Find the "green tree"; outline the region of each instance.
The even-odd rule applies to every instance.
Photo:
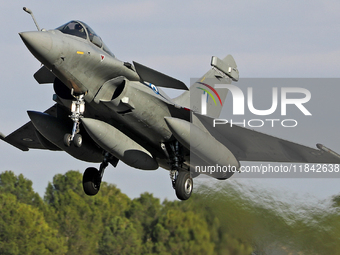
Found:
[[[39,209],[29,205],[19,202],[14,195],[1,193],[0,196],[0,248],[1,254],[63,254],[67,251],[67,247],[63,238],[60,238],[57,231],[49,226],[45,221],[43,213],[39,211]]]
[[[43,209],[45,206],[42,199],[41,198],[38,193],[34,192],[32,185],[32,181],[27,179],[21,174],[17,176],[11,171],[6,171],[0,174],[0,193],[10,193],[16,196],[17,200],[20,202],[38,207],[38,208]]]
[[[332,199],[333,204],[332,205],[333,207],[337,207],[340,208],[340,195],[336,195],[338,196],[333,196]]]
[[[139,198],[133,199],[126,213],[127,218],[129,218],[136,226],[138,231],[143,234],[141,236],[145,241],[151,237],[151,230],[156,224],[158,220],[162,207],[158,198],[154,198],[152,194],[146,192],[146,193],[141,194]]]
[[[128,197],[120,192],[115,186],[102,183],[100,192],[96,196],[90,197],[84,194],[82,187],[82,175],[76,171],[70,171],[63,175],[59,174],[53,177],[53,183],[49,183],[46,191],[44,199],[54,212],[54,219],[55,223],[59,228],[60,233],[66,237],[70,254],[95,254],[98,248],[99,243],[102,239],[105,226],[109,224],[112,218],[116,216],[123,216],[130,201]]]
[[[210,235],[206,221],[200,215],[190,211],[182,212],[184,211],[178,210],[168,209],[165,215],[163,215],[159,222],[163,227],[163,229],[159,227],[155,229],[154,236],[160,238],[156,240],[157,246],[163,249],[162,245],[166,246],[166,250],[172,254],[213,254],[214,250],[214,244],[210,240]]]
[[[99,254],[122,254],[120,255],[129,254],[141,254],[140,247],[141,249],[141,241],[138,234],[133,225],[128,219],[118,216],[117,216],[112,219],[110,224],[107,226],[105,228],[102,239],[99,246],[98,251]]]
[[[97,210],[93,211],[88,201],[92,199],[86,199],[80,194],[83,193],[81,186],[81,174],[75,171],[70,171],[63,175],[59,174],[53,177],[53,184],[49,182],[45,195],[45,200],[50,207],[54,210],[54,222],[59,228],[61,234],[66,237],[69,252],[67,254],[93,254],[95,253],[100,236],[100,231],[102,226],[101,221],[100,212],[97,213]]]
[[[153,229],[153,231],[152,235],[154,244],[153,251],[157,254],[171,254],[168,250],[167,243],[169,240],[170,235],[170,231],[164,227],[161,223],[157,223]]]

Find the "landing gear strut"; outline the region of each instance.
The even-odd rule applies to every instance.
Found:
[[[82,137],[79,133],[80,131],[79,124],[80,126],[80,120],[83,116],[84,110],[85,112],[85,107],[84,94],[78,95],[77,96],[73,94],[73,88],[71,92],[72,96],[77,100],[73,101],[72,100],[71,111],[72,114],[69,117],[72,119],[73,123],[72,134],[65,134],[64,138],[64,142],[65,146],[69,147],[70,146],[72,142],[77,147],[81,147],[82,143]]]
[[[170,177],[172,184],[172,185],[175,190],[177,198],[181,200],[186,200],[190,198],[193,188],[193,181],[188,170],[181,170],[183,169],[182,164],[184,161],[184,159],[182,155],[180,145],[178,141],[177,140],[174,144],[170,144],[171,152],[172,150],[171,157],[171,164]],[[161,147],[165,150],[165,145]],[[169,155],[167,152],[165,154]]]
[[[98,171],[95,167],[90,167],[86,169],[83,175],[83,187],[84,191],[87,195],[92,196],[97,194],[100,188],[101,183],[104,172],[110,161],[115,167],[119,161],[110,154],[106,152],[104,156],[103,162],[102,162]]]

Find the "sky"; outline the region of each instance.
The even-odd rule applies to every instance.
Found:
[[[0,47],[1,60],[0,67],[1,83],[0,106],[0,132],[7,135],[29,121],[26,110],[44,111],[52,105],[53,88],[49,85],[39,85],[32,76],[40,68],[40,64],[29,52],[18,35],[19,32],[36,30],[33,19],[21,9],[26,6],[32,10],[40,27],[48,29],[55,28],[73,19],[82,20],[92,27],[118,59],[130,62],[135,61],[169,75],[189,84],[192,77],[198,77],[209,70],[211,56],[223,57],[231,53],[236,61],[241,77],[261,78],[265,77],[284,78],[339,78],[340,54],[339,38],[340,30],[340,3],[336,1],[287,1],[275,2],[267,0],[257,1],[131,1],[40,1],[3,1],[0,11],[1,34]],[[63,152],[36,151],[23,152],[5,143],[0,140],[0,171],[11,170],[33,181],[33,188],[43,196],[48,181],[56,174],[72,170],[84,171],[87,167],[99,165],[79,161]],[[304,129],[282,134],[282,130],[268,130],[271,134],[314,147],[318,141],[340,153],[340,140],[338,134],[339,121],[338,116],[339,105],[337,99],[340,91],[338,87],[328,87],[324,90],[321,83],[319,88],[313,87],[313,95],[318,94],[320,101],[311,101],[311,107],[320,114],[315,116],[312,123]],[[143,192],[149,192],[162,199],[176,199],[167,171],[160,169],[156,171],[144,171],[132,169],[120,162],[117,168],[108,167],[104,175],[104,180],[115,185],[131,197],[136,197]],[[319,198],[324,198],[340,192],[340,179],[236,179],[229,181],[242,182],[246,185],[266,187]],[[214,186],[214,180],[204,180]],[[170,96],[175,96],[177,92],[170,91]]]

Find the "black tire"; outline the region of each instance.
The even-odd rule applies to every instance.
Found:
[[[75,134],[73,141],[73,142],[75,146],[76,147],[80,148],[82,145],[82,136],[79,134]]]
[[[101,178],[99,172],[96,168],[92,167],[90,167],[86,169],[83,175],[83,188],[86,195],[92,196],[97,194],[100,188]]]
[[[186,200],[190,198],[193,188],[193,181],[191,177],[190,176],[190,172],[180,171],[179,172],[178,177],[177,177],[175,185],[175,189],[177,198],[181,200]]]
[[[68,134],[68,133],[64,135],[64,144],[65,146],[70,147],[71,143],[71,134]]]

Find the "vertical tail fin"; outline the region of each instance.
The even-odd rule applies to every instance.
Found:
[[[220,115],[222,108],[228,92],[228,89],[222,88],[215,88],[215,84],[230,84],[231,80],[238,81],[239,77],[239,72],[238,72],[236,63],[234,59],[230,54],[222,60],[216,57],[212,57],[211,65],[212,69],[208,71],[205,75],[196,81],[191,85],[190,90],[185,92],[172,100],[177,104],[189,108],[195,112],[196,112],[216,118]]]

